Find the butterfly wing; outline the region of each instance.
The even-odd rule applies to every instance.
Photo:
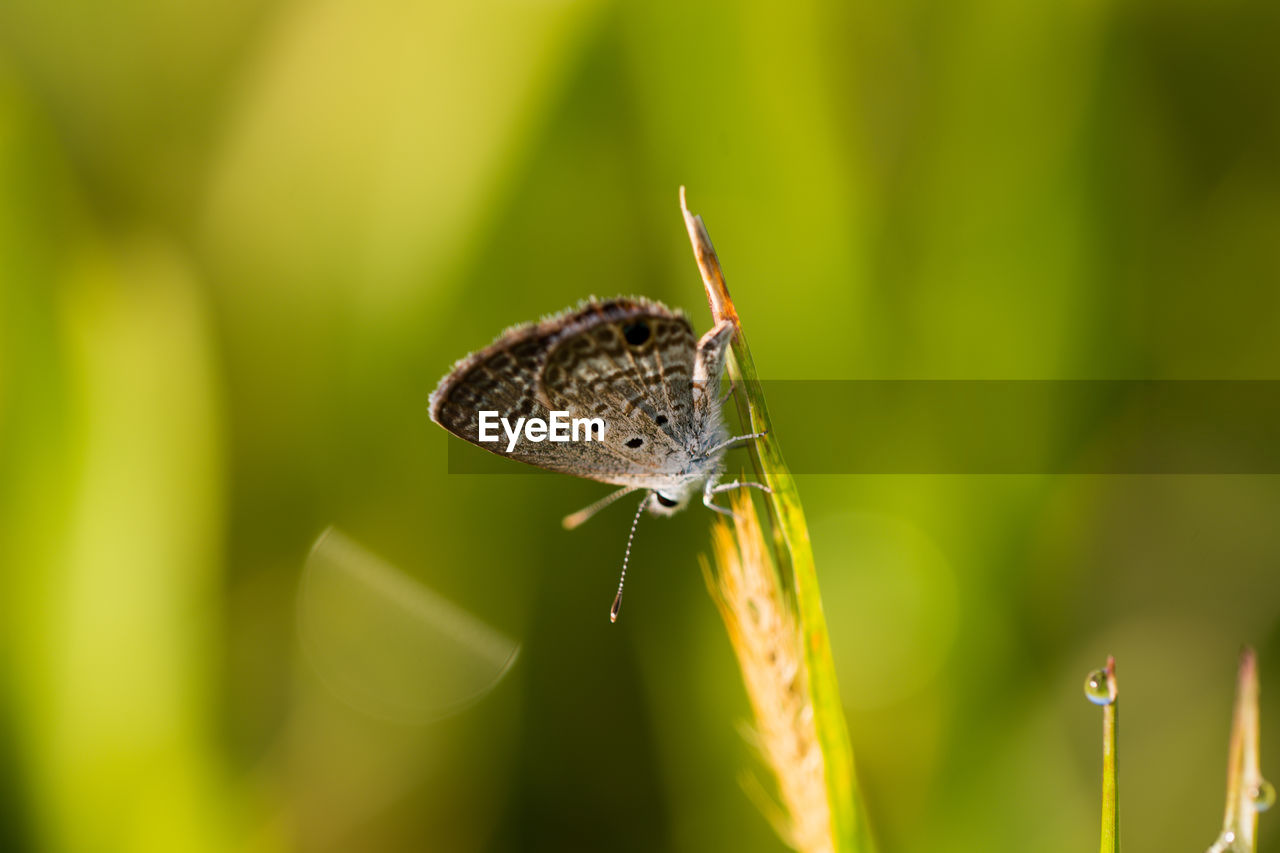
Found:
[[[507,330],[489,346],[458,361],[430,395],[429,408],[431,418],[448,431],[467,441],[491,450],[495,447],[479,439],[479,411],[496,410],[506,417],[547,416],[547,411],[535,395],[535,386],[542,355],[555,330],[541,324],[528,324]]]
[[[657,429],[675,440],[679,425],[688,422],[692,404],[692,378],[697,345],[687,318],[656,303],[617,300],[599,305],[596,310],[579,315],[550,342],[539,377],[539,390],[549,405],[601,417],[622,415],[622,426],[641,415]]]
[[[719,443],[723,438],[723,424],[721,410],[721,385],[729,346],[735,330],[730,320],[722,320],[706,333],[698,343],[692,386],[693,394],[695,429],[699,436],[712,444]]]
[[[431,395],[431,418],[457,436],[497,454],[546,469],[617,484],[656,488],[668,482],[687,438],[693,403],[691,383],[697,345],[687,319],[657,302],[622,298],[605,301],[588,301],[575,310],[534,324],[511,329],[487,348],[460,361]],[[505,434],[498,443],[479,441],[479,411],[491,409],[514,424],[516,417],[549,418],[551,409],[569,412],[570,418],[601,418],[605,423],[604,435],[596,440],[553,443],[521,440],[508,452]]]

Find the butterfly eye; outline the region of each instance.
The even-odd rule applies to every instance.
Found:
[[[651,331],[649,325],[641,320],[636,322],[625,324],[622,328],[623,336],[630,345],[635,346],[639,346],[645,343],[651,337]]]
[[[655,495],[659,504],[667,508],[673,508],[679,506],[679,501],[673,499],[666,496],[660,492],[656,492]]]
[[[636,437],[631,439],[626,442],[626,446],[630,448],[639,448],[643,443],[643,439],[639,437]]]
[[[664,415],[658,415],[655,419],[655,425],[662,426],[668,423],[668,418]]]

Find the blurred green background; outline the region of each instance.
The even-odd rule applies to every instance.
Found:
[[[556,0],[89,3],[5,0],[0,22],[0,849],[62,851],[781,850],[738,782],[756,763],[735,725],[749,713],[728,645],[697,568],[710,517],[700,510],[641,522],[622,620],[606,619],[626,535],[621,506],[570,535],[558,523],[605,488],[563,477],[449,475],[446,434],[427,419],[426,397],[453,360],[515,324],[596,294],[645,293],[709,323],[675,199],[681,183],[716,241],[764,378],[1280,379],[1280,5],[1270,0],[693,3]],[[1080,851],[1097,844],[1101,716],[1080,694],[1085,673],[1115,653],[1122,690],[1121,797],[1127,851],[1204,850],[1220,827],[1236,650],[1258,645],[1263,685],[1263,770],[1280,768],[1280,486],[1277,476],[813,476],[801,478],[862,782],[885,851]],[[437,723],[383,720],[328,690],[298,647],[298,584],[311,542],[329,524],[524,645],[519,663],[483,702]],[[431,678],[428,663],[389,645],[384,662],[406,680]],[[1280,817],[1262,816],[1261,850],[1280,845]],[[815,425],[820,440],[839,441],[841,423]]]

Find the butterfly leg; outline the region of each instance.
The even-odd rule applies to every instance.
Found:
[[[726,516],[736,519],[737,515],[731,510],[727,508],[721,507],[713,503],[711,493],[705,493],[703,501],[704,505],[709,509]]]
[[[730,483],[714,485],[707,492],[712,495],[731,490],[744,487],[755,488],[772,495],[772,489],[765,484],[753,482],[746,482],[736,480]]]
[[[704,489],[703,503],[706,507],[721,514],[736,518],[736,514],[731,510],[716,505],[713,501],[715,495],[724,492],[743,487],[757,488],[771,495],[772,491],[767,485],[753,482],[745,482],[736,480],[730,483],[722,484],[716,484],[709,479]]]
[[[706,455],[709,456],[738,442],[742,442],[754,440],[767,436],[768,430],[739,436],[735,436],[719,443],[707,451]]]

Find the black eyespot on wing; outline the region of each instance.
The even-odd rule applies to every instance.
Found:
[[[667,508],[673,508],[679,505],[679,502],[666,496],[659,492],[654,493],[659,504]]]
[[[656,416],[655,421],[655,425],[662,426],[668,423],[668,416],[660,414]]]
[[[651,335],[651,331],[649,325],[642,320],[622,325],[622,332],[625,339],[631,346],[639,346],[648,341]]]
[[[639,448],[643,443],[643,439],[639,437],[636,437],[631,439],[626,442],[626,446],[630,448]]]

